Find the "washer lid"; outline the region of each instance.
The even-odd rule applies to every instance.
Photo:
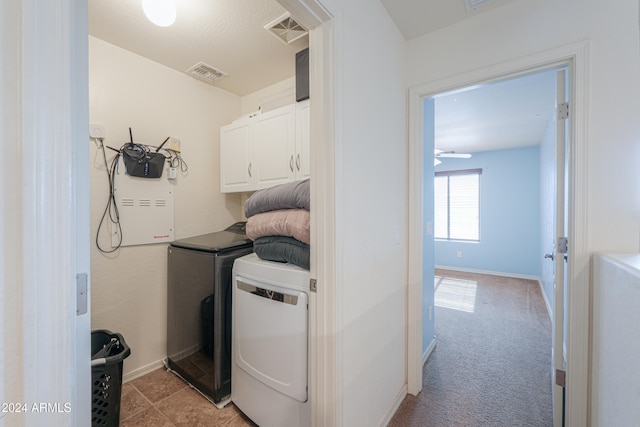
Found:
[[[177,240],[172,242],[170,246],[206,252],[220,252],[243,248],[252,246],[252,241],[246,235],[241,223],[236,223],[225,230]]]

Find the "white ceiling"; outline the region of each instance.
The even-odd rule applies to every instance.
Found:
[[[287,12],[274,0],[178,0],[177,20],[171,27],[157,27],[145,18],[140,0],[89,0],[89,34],[181,72],[185,72],[200,61],[228,73],[213,84],[236,95],[242,96],[294,76],[295,69],[295,53],[309,45],[307,36],[287,46],[262,27]],[[436,146],[447,151],[473,152],[536,144],[554,110],[554,83],[549,83],[551,76],[543,75],[499,83],[488,84],[476,89],[439,97],[436,102],[437,124]],[[491,0],[489,4],[468,13],[464,0],[380,0],[404,36],[408,40],[517,0]]]
[[[465,0],[380,0],[406,39],[409,40],[467,19],[478,14],[509,3],[515,0],[469,0],[470,5],[477,5],[477,7],[468,10]]]
[[[295,53],[308,46],[308,36],[286,45],[262,27],[278,18],[286,12],[275,0],[177,0],[177,21],[169,27],[157,27],[145,18],[142,8],[142,0],[89,0],[89,33],[93,36],[148,58],[181,72],[185,72],[200,61],[226,72],[228,76],[222,77],[215,82],[216,86],[241,96],[294,76],[295,69]]]
[[[473,88],[439,96],[435,100],[435,146],[442,150],[466,153],[532,146],[539,144],[550,121],[555,113],[556,95],[556,70],[550,70],[516,78],[487,84]]]

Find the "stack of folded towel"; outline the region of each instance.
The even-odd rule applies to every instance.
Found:
[[[245,214],[247,218],[246,231],[247,237],[254,241],[254,252],[262,259],[279,262],[285,262],[293,264],[308,270],[310,255],[309,251],[310,237],[310,186],[308,179],[280,185],[255,192],[245,203]]]

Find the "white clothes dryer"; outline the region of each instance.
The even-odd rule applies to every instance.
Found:
[[[302,427],[310,425],[310,407],[308,399],[309,363],[308,305],[309,271],[293,265],[261,260],[254,253],[235,259],[233,270],[232,321],[232,384],[231,399],[240,410],[261,427]]]

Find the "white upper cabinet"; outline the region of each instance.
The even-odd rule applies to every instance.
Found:
[[[253,151],[254,155],[252,160],[256,181],[256,189],[266,188],[291,181],[293,171],[290,166],[289,158],[295,147],[295,110],[294,105],[290,105],[258,115],[253,118],[255,129]]]
[[[286,106],[264,113],[236,120],[232,123],[221,128],[220,136],[221,164],[221,193],[253,191],[292,181],[306,178],[310,176],[309,157],[310,146],[309,123],[309,100],[303,102]]]

